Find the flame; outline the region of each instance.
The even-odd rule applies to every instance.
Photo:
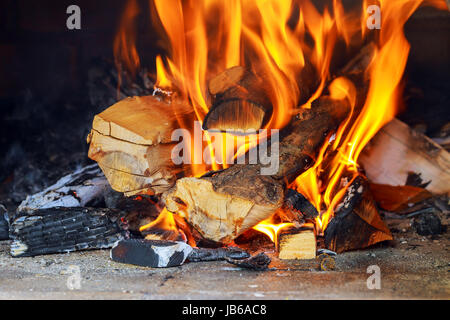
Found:
[[[140,65],[140,59],[136,47],[136,31],[135,20],[139,13],[139,9],[136,0],[129,0],[125,8],[124,13],[121,19],[119,29],[114,40],[114,51],[115,63],[118,70],[118,89],[119,91],[122,81],[122,67],[125,67],[128,72],[134,77]]]
[[[140,227],[139,231],[143,232],[142,231],[151,229],[155,229],[172,230],[176,231],[178,230],[172,213],[165,208],[160,212],[160,213],[156,220],[155,220],[148,224]]]
[[[207,81],[220,72],[230,67],[239,65],[247,67],[259,75],[263,76],[274,111],[272,117],[266,126],[269,129],[281,129],[288,124],[301,98],[309,101],[305,106],[322,94],[329,74],[329,68],[337,36],[341,33],[348,43],[358,29],[349,23],[347,17],[338,1],[333,1],[333,16],[327,8],[322,15],[310,1],[247,0],[231,0],[227,1],[213,0],[150,0],[153,5],[152,20],[159,21],[163,29],[163,36],[167,38],[169,45],[166,55],[161,55],[156,58],[157,79],[156,86],[164,88],[171,87],[192,105],[197,120],[201,122],[208,111],[210,98],[207,93]],[[229,163],[220,161],[220,159],[237,159],[237,151],[235,147],[224,144],[222,149],[213,148],[213,138],[206,132],[202,148],[209,148],[210,165],[192,165],[192,172],[196,177],[211,169],[215,170],[228,167]],[[306,63],[307,58],[319,74],[320,84],[312,97],[307,97],[298,84],[298,79]],[[244,143],[238,150],[249,150],[250,143]],[[312,44],[305,40],[307,32],[312,39]],[[179,123],[184,128],[191,128],[188,123]]]
[[[159,26],[163,36],[167,39],[164,53],[156,57],[157,87],[174,91],[192,107],[195,119],[201,123],[209,109],[211,99],[207,91],[208,80],[228,68],[239,65],[248,68],[264,79],[274,112],[266,127],[270,129],[281,129],[289,123],[300,101],[306,101],[302,108],[310,108],[312,102],[328,90],[330,97],[337,100],[347,99],[352,108],[350,116],[328,140],[321,149],[315,165],[296,179],[294,186],[312,202],[321,214],[316,223],[323,232],[334,213],[334,209],[345,193],[346,187],[358,174],[358,157],[365,146],[381,127],[395,116],[401,88],[401,82],[409,51],[409,45],[403,34],[403,26],[414,11],[423,3],[446,9],[446,3],[442,0],[381,0],[376,2],[367,0],[361,2],[361,10],[346,12],[340,0],[330,0],[329,5],[320,10],[309,0],[149,0],[152,20]],[[367,73],[370,80],[367,97],[357,117],[354,110],[357,100],[355,85],[348,78],[329,79],[336,46],[339,41],[349,47],[354,43],[363,43],[368,36],[375,40],[377,47]],[[231,137],[225,133],[215,134],[204,132],[204,136],[199,142],[191,138],[191,145],[202,150],[202,155],[206,155],[207,163],[192,165],[192,175],[198,176],[210,170],[216,170],[230,166],[229,159],[234,160],[261,141],[257,135],[250,137]],[[122,61],[133,75],[140,63],[135,44],[134,22],[139,10],[135,0],[129,0],[114,45],[116,61]],[[265,233],[277,244],[277,233],[291,224],[274,224],[270,218],[253,228]],[[381,7],[381,30],[368,30],[366,23],[370,13],[366,9],[372,3]],[[299,79],[308,66],[312,66],[313,72],[310,77],[315,78],[317,85],[312,94],[304,92]],[[176,223],[171,213],[164,209],[156,221],[142,228],[150,228],[161,225],[165,228],[176,228]],[[188,121],[179,119],[180,125],[191,133],[200,129]],[[191,152],[190,157],[195,158],[197,152]],[[231,140],[235,144],[224,143]]]
[[[163,209],[155,220],[150,223],[140,227],[139,230],[141,232],[146,231],[147,234],[146,239],[171,240],[183,240],[193,247],[196,247],[196,242],[189,228],[184,220],[180,217],[167,210],[168,209],[164,208]]]
[[[294,224],[292,223],[286,223],[274,224],[272,218],[269,218],[269,219],[262,221],[255,226],[254,225],[253,229],[265,234],[266,234],[275,245],[276,251],[278,251],[278,236],[281,231],[286,228],[294,226]]]
[[[348,122],[353,118],[353,110],[348,120],[343,123],[336,134],[334,144],[329,143],[322,151],[320,157],[313,168],[297,178],[296,183],[297,189],[305,195],[316,207],[321,214],[316,222],[323,232],[334,213],[334,209],[345,194],[346,188],[358,174],[358,158],[362,150],[375,134],[386,124],[394,118],[398,110],[398,102],[401,91],[401,82],[408,56],[410,47],[403,33],[403,27],[407,20],[423,1],[419,0],[382,0],[380,4],[382,15],[378,46],[368,71],[370,75],[370,83],[367,97],[363,107],[357,118],[352,123]],[[356,99],[354,85],[346,78],[338,78],[329,85],[330,97],[337,99],[348,99],[353,109]],[[324,167],[323,152],[329,146],[334,156],[330,161],[327,168]],[[353,174],[342,185],[342,177],[349,173]],[[364,10],[362,21],[366,22],[367,14]],[[321,189],[322,184],[326,187]]]

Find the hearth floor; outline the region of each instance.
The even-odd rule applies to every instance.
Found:
[[[240,269],[226,262],[187,263],[179,267],[164,269],[152,269],[116,263],[109,259],[109,250],[90,251],[25,258],[12,258],[9,254],[9,241],[0,242],[0,299],[255,299],[415,299],[419,298],[432,299],[450,299],[450,240],[446,234],[438,240],[417,237],[414,241],[409,241],[389,247],[382,247],[344,253],[336,257],[336,271],[317,271],[317,261],[307,261],[273,262],[274,270],[259,272]],[[379,265],[381,272],[381,289],[367,289],[367,267],[371,265]],[[68,271],[70,266],[79,266],[81,281],[81,289],[70,290],[66,282],[71,275]]]

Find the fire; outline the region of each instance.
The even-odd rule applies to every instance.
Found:
[[[280,232],[281,231],[286,228],[294,226],[294,224],[292,223],[286,223],[274,224],[272,220],[273,219],[269,219],[261,222],[257,225],[253,227],[253,229],[265,234],[266,234],[275,245],[276,250],[278,250],[278,236]]]
[[[122,79],[120,70],[124,68],[134,77],[140,65],[140,59],[136,47],[136,40],[135,19],[139,13],[139,9],[136,0],[130,0],[127,4],[121,20],[119,30],[114,41],[114,53],[116,66],[119,71],[118,74],[118,89],[120,89]]]
[[[403,26],[412,14],[423,1],[419,0],[397,1],[380,1],[382,16],[379,43],[368,71],[370,75],[370,84],[367,98],[361,111],[353,123],[344,122],[336,135],[333,145],[330,144],[331,150],[338,152],[331,161],[331,166],[325,170],[329,173],[323,178],[324,171],[322,159],[316,162],[316,165],[296,180],[296,184],[299,191],[309,198],[321,214],[317,221],[319,227],[323,232],[334,213],[334,209],[345,193],[346,187],[351,181],[347,181],[342,186],[341,181],[345,173],[352,173],[351,180],[358,176],[358,158],[362,150],[375,134],[386,124],[394,118],[398,110],[398,103],[401,87],[401,81],[406,64],[410,48],[403,32]],[[329,87],[331,97],[337,99],[348,98],[353,108],[355,102],[355,90],[353,84],[345,79],[336,79]],[[321,193],[321,185],[326,186]],[[364,11],[364,18],[368,14]],[[321,177],[323,181],[317,178]]]
[[[172,213],[165,208],[162,209],[156,220],[139,228],[140,232],[146,231],[148,234],[145,239],[175,240],[183,240],[189,243],[192,247],[196,247],[196,242],[192,235],[192,234],[184,219]]]
[[[175,92],[192,106],[197,121],[202,122],[210,106],[207,84],[210,78],[230,67],[243,66],[262,76],[268,85],[268,93],[274,112],[267,125],[267,129],[281,129],[285,127],[299,108],[299,103],[304,101],[303,108],[310,108],[312,102],[328,90],[330,97],[337,100],[346,99],[354,109],[357,99],[355,86],[359,85],[344,77],[330,79],[337,44],[342,43],[349,48],[356,43],[360,45],[369,35],[376,40],[376,48],[366,75],[370,80],[367,98],[357,117],[354,111],[322,148],[314,166],[297,178],[293,185],[314,204],[321,214],[317,221],[320,231],[325,229],[345,191],[346,185],[359,174],[358,157],[365,146],[381,127],[395,117],[398,108],[397,104],[401,88],[401,82],[409,51],[409,45],[403,33],[403,26],[415,10],[424,2],[442,8],[446,7],[445,1],[431,0],[382,0],[375,2],[381,9],[381,30],[368,30],[366,22],[370,14],[365,10],[373,1],[361,1],[361,10],[346,12],[340,0],[329,0],[329,6],[320,11],[310,0],[185,0],[150,0],[151,19],[159,26],[167,45],[164,49],[165,54],[158,55],[156,61],[157,87]],[[209,171],[228,167],[227,159],[236,159],[237,155],[244,153],[257,143],[258,138],[230,137],[221,133],[222,140],[205,132],[205,138],[200,142],[202,149],[209,147],[210,164],[192,165],[192,174],[197,176]],[[114,45],[116,61],[121,61],[133,75],[140,62],[135,43],[135,32],[133,22],[139,11],[135,0],[129,0]],[[291,224],[287,223],[274,225],[272,220],[265,220],[253,228],[269,236],[275,243],[280,230]],[[161,225],[169,229],[178,228],[171,213],[164,209],[158,219],[143,229]],[[313,92],[307,95],[299,81],[301,73],[306,71],[312,67],[310,79],[317,78]],[[240,140],[241,146],[237,148],[224,143],[227,139]],[[192,123],[184,123],[180,120],[180,127],[193,131]],[[222,147],[212,147],[218,144]]]

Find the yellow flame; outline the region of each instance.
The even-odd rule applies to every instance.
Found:
[[[261,222],[254,226],[253,229],[263,233],[266,234],[275,245],[276,250],[278,250],[278,236],[281,230],[294,225],[293,223],[287,223],[273,224],[271,219],[269,219]]]

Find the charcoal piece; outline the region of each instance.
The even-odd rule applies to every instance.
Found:
[[[9,221],[8,214],[6,208],[2,205],[0,203],[0,240],[5,240],[9,239]]]
[[[432,181],[424,182],[421,176],[421,173],[417,173],[409,171],[407,177],[405,184],[405,185],[409,186],[413,186],[422,188],[426,188],[431,182]]]
[[[239,266],[239,267],[253,270],[258,271],[263,271],[268,269],[268,265],[270,264],[271,260],[267,255],[263,253],[258,253],[260,254],[245,259],[241,259],[239,260],[226,257],[225,258],[226,261],[232,264]]]
[[[123,214],[119,211],[111,209],[85,208],[78,207],[68,208],[57,207],[55,208],[41,209],[28,213],[19,213],[11,224],[9,232],[11,237],[14,241],[11,245],[10,252],[13,257],[35,256],[44,254],[63,253],[80,250],[93,249],[110,248],[118,241],[128,236],[124,229],[120,219]]]
[[[437,235],[443,233],[443,227],[439,217],[433,213],[423,213],[413,218],[412,225],[413,227],[419,235],[427,236],[430,235]]]
[[[126,239],[118,242],[111,250],[110,256],[113,261],[147,267],[158,268],[173,267],[182,265],[192,250],[192,247],[183,242],[176,241],[154,240],[130,239]]]
[[[287,189],[285,197],[285,206],[290,209],[294,211],[299,212],[308,218],[315,218],[318,216],[318,212],[316,208],[300,193],[293,189]]]
[[[188,255],[188,260],[191,262],[210,261],[225,260],[225,258],[236,259],[236,260],[248,258],[251,256],[247,252],[239,248],[233,247],[227,248],[210,248],[212,249],[204,248],[194,248],[189,256]]]

